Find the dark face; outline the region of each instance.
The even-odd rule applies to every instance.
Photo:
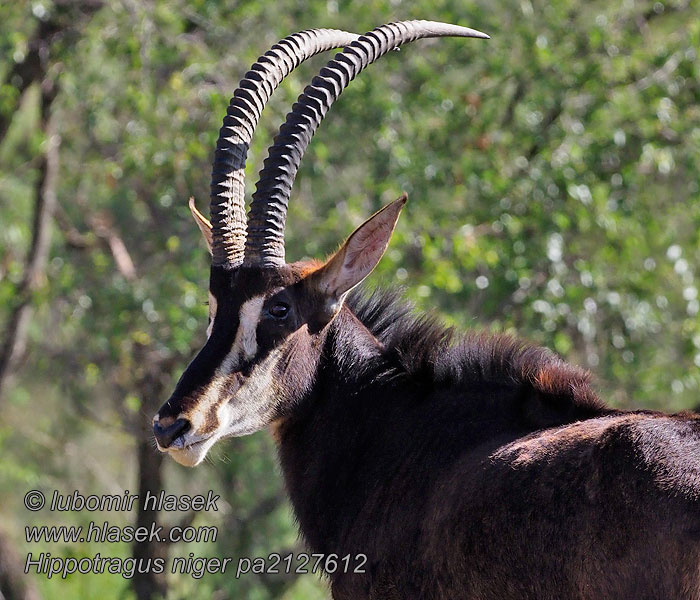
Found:
[[[212,268],[210,283],[210,317],[207,342],[181,377],[173,394],[154,418],[154,429],[160,450],[167,451],[181,464],[192,466],[202,461],[210,447],[221,437],[245,435],[259,430],[288,414],[310,383],[318,356],[319,334],[332,315],[323,318],[325,311],[314,290],[312,272],[316,265],[303,263],[276,268],[239,267],[231,272],[217,267]]]

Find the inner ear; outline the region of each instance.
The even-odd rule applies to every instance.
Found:
[[[400,198],[384,207],[356,229],[339,249],[314,275],[314,281],[318,289],[328,300],[329,308],[336,304],[336,311],[347,293],[367,277],[378,263],[387,248],[401,211],[407,199],[406,193]]]

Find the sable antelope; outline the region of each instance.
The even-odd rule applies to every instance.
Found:
[[[153,427],[158,446],[183,465],[198,465],[216,440],[269,428],[276,440],[285,481],[304,538],[313,552],[368,556],[366,573],[328,572],[335,599],[700,599],[700,418],[689,414],[667,415],[646,411],[624,412],[607,408],[591,389],[588,373],[559,359],[552,352],[503,336],[455,335],[427,317],[417,317],[394,293],[376,293],[367,297],[352,291],[374,268],[386,248],[406,198],[388,204],[354,231],[337,252],[324,262],[285,263],[284,228],[290,191],[304,150],[333,101],[362,69],[404,42],[435,36],[488,37],[474,30],[438,23],[414,21],[384,25],[360,37],[339,31],[310,31],[285,39],[256,63],[235,92],[217,144],[211,187],[211,224],[193,208],[193,213],[211,248],[210,319],[207,342],[183,374],[174,392],[155,417]],[[243,175],[246,153],[257,119],[272,90],[295,65],[316,52],[337,46],[346,46],[308,86],[285,120],[264,164],[246,222]]]

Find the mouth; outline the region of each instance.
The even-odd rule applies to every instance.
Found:
[[[206,439],[200,440],[187,444],[184,445],[184,449],[189,450],[193,449],[206,442],[208,438]]]

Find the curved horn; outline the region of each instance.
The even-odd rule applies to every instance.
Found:
[[[231,100],[219,134],[212,168],[210,208],[213,240],[212,251],[212,266],[238,266],[243,259],[246,230],[244,171],[248,148],[261,113],[274,90],[288,74],[302,62],[320,52],[345,46],[358,38],[357,34],[331,29],[318,29],[299,32],[281,40],[256,62],[241,81]]]
[[[424,38],[449,36],[486,38],[490,36],[473,29],[437,22],[419,20],[393,23],[381,26],[367,33],[349,45],[323,68],[294,105],[270,148],[257,184],[250,210],[244,263],[271,266],[285,264],[284,232],[289,196],[302,157],[314,133],[330,107],[354,77],[378,58],[405,43]]]

